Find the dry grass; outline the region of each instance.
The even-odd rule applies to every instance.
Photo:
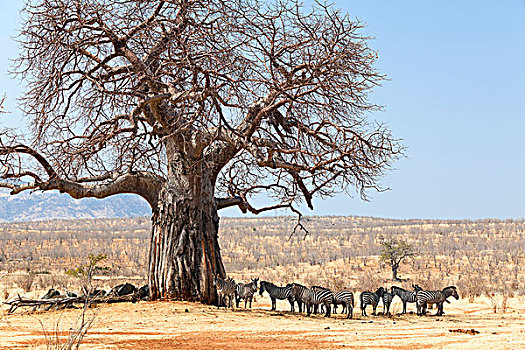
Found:
[[[269,312],[270,302],[268,296],[257,300],[252,311],[242,309],[231,311],[194,303],[172,302],[142,302],[134,304],[113,304],[102,307],[81,348],[86,349],[131,349],[135,350],[180,349],[402,349],[525,349],[525,311],[523,298],[511,298],[506,314],[492,314],[489,301],[485,297],[477,298],[473,304],[465,300],[455,301],[445,306],[446,315],[442,317],[428,316],[422,318],[412,314],[388,317],[382,316],[361,317],[358,311],[353,319],[347,320],[340,313],[328,319],[318,315],[310,317],[289,313],[287,303],[278,303],[278,312]],[[59,317],[64,328],[56,334],[64,341],[68,335],[67,326],[74,323],[78,310],[48,312],[31,316],[18,314],[5,316],[0,320],[0,349],[46,349],[46,339],[36,319],[46,324],[54,324]],[[453,333],[448,330],[457,328],[480,331],[475,335]],[[395,299],[393,307],[400,311],[399,300]],[[413,304],[409,304],[409,311],[414,310]]]
[[[220,233],[221,250],[228,273],[239,281],[255,277],[283,284],[294,280],[309,285],[323,285],[333,289],[350,289],[356,292],[376,289],[379,285],[390,286],[390,268],[379,262],[380,238],[394,236],[415,246],[420,254],[401,266],[400,275],[406,281],[396,284],[408,289],[414,281],[426,289],[441,289],[444,285],[456,284],[463,299],[445,305],[445,317],[418,317],[414,315],[362,318],[356,302],[355,320],[346,321],[341,314],[329,319],[289,314],[287,303],[278,303],[279,312],[269,312],[269,298],[257,298],[253,311],[226,311],[198,304],[180,303],[145,303],[105,306],[100,312],[81,347],[87,349],[223,349],[228,348],[265,349],[336,349],[344,347],[374,349],[396,349],[473,348],[510,349],[525,348],[524,286],[525,268],[524,238],[525,222],[521,220],[440,221],[434,220],[396,220],[348,217],[317,217],[305,218],[310,235],[289,237],[296,218],[279,217],[250,219],[222,218]],[[81,280],[64,274],[66,270],[84,263],[88,254],[106,254],[108,271],[94,279],[94,287],[107,289],[128,280],[137,285],[145,284],[147,250],[149,242],[149,220],[144,218],[12,223],[0,223],[0,301],[22,294],[39,297],[49,288],[78,291]],[[43,329],[53,329],[55,344],[63,344],[80,310],[57,311],[27,315],[7,315],[4,307],[0,319],[0,349],[50,348]],[[477,335],[447,332],[457,328],[480,330]],[[397,297],[391,308],[392,313],[401,312],[401,306]]]
[[[429,289],[441,288],[445,284],[456,284],[462,295],[472,301],[477,297],[495,293],[525,295],[525,288],[521,282],[525,277],[524,220],[495,220],[491,219],[474,221],[440,220],[397,220],[360,217],[306,217],[304,223],[311,233],[306,236],[290,236],[296,219],[292,217],[263,217],[259,218],[225,218],[221,220],[220,236],[223,258],[227,271],[238,279],[247,281],[252,275],[279,283],[295,281],[311,284],[320,284],[331,288],[372,289],[380,283],[389,283],[390,268],[378,260],[381,237],[395,237],[406,241],[414,246],[420,254],[401,266],[400,276],[408,281],[407,287],[414,281]],[[110,269],[99,277],[99,285],[111,286],[133,276],[146,277],[147,253],[149,242],[150,222],[146,217],[125,219],[92,219],[88,220],[4,223],[0,224],[0,270],[16,277],[2,277],[2,283],[25,290],[49,288],[75,289],[79,282],[64,275],[65,270],[85,262],[87,254],[106,254],[108,258],[106,265]]]

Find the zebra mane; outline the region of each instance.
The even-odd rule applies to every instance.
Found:
[[[259,281],[259,288],[263,288],[263,285],[267,286],[280,288],[280,287],[273,283],[268,281]]]

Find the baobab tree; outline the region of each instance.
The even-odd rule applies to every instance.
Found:
[[[378,181],[402,151],[402,147],[385,126],[369,120],[368,112],[379,108],[368,100],[369,92],[385,78],[373,67],[378,55],[368,45],[368,38],[360,33],[364,24],[329,6],[318,3],[307,10],[298,1],[218,0],[209,1],[193,0],[152,1],[127,0],[36,0],[27,2],[23,10],[23,25],[18,39],[21,50],[14,69],[27,87],[21,106],[31,123],[31,135],[25,136],[3,130],[0,148],[3,184],[14,194],[27,190],[57,190],[77,198],[102,198],[121,193],[134,193],[146,199],[152,208],[152,227],[148,277],[152,299],[170,298],[216,302],[213,276],[225,274],[218,243],[219,209],[236,206],[243,212],[259,213],[276,209],[287,209],[298,214],[300,202],[313,209],[313,196],[326,197],[340,191],[354,191],[366,199],[368,188],[380,189]],[[264,195],[267,205],[260,207],[253,205],[253,197]]]

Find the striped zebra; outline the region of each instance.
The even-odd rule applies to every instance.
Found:
[[[293,283],[291,284],[290,284],[292,296],[294,301],[298,304],[299,313],[303,313],[303,305],[304,307],[304,312],[306,312],[307,311],[306,306],[303,300],[302,301],[302,296],[306,290],[308,290],[309,289],[305,286],[298,283]],[[296,292],[294,294],[293,288],[295,287],[296,288]]]
[[[319,307],[320,309],[320,313],[325,312],[324,308],[324,304],[320,304],[322,305],[314,305],[313,308],[313,314],[315,314],[319,313]],[[312,286],[309,288],[315,291],[319,291],[326,290],[330,291],[329,289],[321,286]]]
[[[291,312],[294,312],[294,297],[292,294],[292,284],[288,284],[284,287],[277,286],[272,283],[265,281],[260,281],[260,293],[261,297],[265,291],[268,292],[272,302],[272,311],[276,310],[276,299],[283,300],[287,299],[291,306]],[[300,312],[302,308],[299,304]]]
[[[389,310],[394,296],[393,294],[388,292],[388,289],[385,289],[385,291],[382,296],[383,304],[383,313],[384,315],[388,315],[390,314]]]
[[[292,286],[292,293],[295,297],[295,299],[300,301],[304,303],[306,307],[307,316],[311,316],[312,306],[317,305],[324,304],[326,310],[325,317],[329,317],[331,314],[331,307],[330,307],[333,302],[333,294],[330,290],[326,289],[321,289],[317,290],[309,289],[301,285],[293,283]]]
[[[416,299],[417,313],[419,316],[426,315],[427,304],[437,304],[437,311],[436,316],[440,316],[443,315],[443,306],[444,302],[450,302],[446,299],[451,296],[457,300],[460,299],[455,286],[448,286],[442,290],[430,291],[421,290],[416,293]]]
[[[334,314],[336,313],[337,305],[341,304],[342,306],[343,304],[343,312],[342,310],[343,314],[346,308],[347,311],[347,318],[352,318],[353,316],[354,300],[354,296],[352,292],[350,291],[339,291],[334,294],[333,306],[333,310]]]
[[[416,301],[416,292],[422,290],[422,288],[417,285],[413,285],[414,291],[408,291],[402,288],[396,286],[392,286],[391,289],[392,294],[395,296],[397,295],[402,301],[403,305],[403,309],[402,314],[406,314],[407,303],[415,303]]]
[[[216,287],[219,299],[217,304],[218,308],[221,306],[233,308],[233,300],[235,296],[236,292],[236,285],[235,280],[230,277],[223,279],[220,275],[216,275],[214,283]]]
[[[252,301],[254,293],[257,291],[257,284],[259,280],[259,278],[254,278],[256,279],[251,279],[251,282],[247,284],[242,283],[238,283],[236,286],[236,294],[235,292],[236,305],[237,309],[239,307],[239,303],[243,298],[245,301],[245,308],[247,307],[247,303],[249,300],[250,309],[251,307]]]
[[[385,292],[383,287],[379,287],[376,292],[372,293],[374,292],[365,291],[360,294],[360,304],[362,315],[363,316],[367,316],[366,311],[366,309],[367,305],[371,304],[373,308],[373,312],[372,315],[376,315],[376,309],[380,299],[384,293]]]

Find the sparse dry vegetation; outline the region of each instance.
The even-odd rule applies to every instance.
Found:
[[[387,338],[401,349],[413,348],[415,342],[409,337],[399,338],[399,326],[426,348],[441,348],[459,340],[449,330],[457,327],[458,321],[469,328],[483,330],[475,337],[506,350],[502,339],[509,331],[517,334],[512,344],[517,348],[522,348],[522,311],[524,288],[519,282],[523,280],[525,267],[523,238],[524,220],[443,221],[439,220],[396,220],[360,217],[307,217],[304,221],[311,234],[290,236],[296,224],[296,217],[260,217],[256,218],[222,218],[220,230],[221,251],[229,275],[240,281],[255,276],[282,284],[292,281],[325,286],[335,290],[350,289],[356,292],[392,285],[390,266],[380,260],[381,240],[392,238],[401,239],[414,247],[418,254],[403,264],[397,284],[408,290],[414,281],[426,289],[441,289],[444,285],[456,284],[463,299],[447,304],[445,317],[394,316],[401,310],[399,299],[394,299],[391,317],[363,318],[356,314],[354,320],[341,322],[339,314],[327,319],[315,316],[311,318],[287,312],[288,305],[278,305],[278,313],[269,312],[269,298],[258,296],[252,311],[224,310],[198,304],[172,302],[168,303],[143,302],[121,306],[114,304],[92,311],[102,313],[90,327],[86,348],[107,349],[148,348],[221,348],[233,344],[242,349],[253,343],[254,349],[266,344],[271,348],[281,347],[286,340],[289,348],[336,348],[341,343],[361,344],[363,348],[372,348]],[[145,283],[147,249],[150,237],[150,220],[146,218],[0,223],[0,297],[11,300],[19,294],[38,298],[49,288],[79,291],[83,280],[65,272],[86,264],[86,256],[106,256],[93,282],[94,287],[108,289],[126,280],[138,285]],[[77,323],[79,310],[66,309],[39,313],[30,318],[20,313],[4,315],[5,319],[0,325],[0,349],[26,344],[45,349],[63,346],[79,327]],[[269,316],[279,329],[270,335],[265,332]],[[479,341],[463,339],[461,345],[466,348],[479,347]],[[384,338],[377,338],[378,332],[387,333]],[[149,338],[149,343],[143,343],[145,333]],[[73,330],[60,329],[70,324]],[[183,325],[175,330],[172,324]],[[372,335],[364,341],[363,334]],[[317,335],[316,329],[325,330]],[[177,339],[169,343],[164,339]],[[188,338],[197,331],[195,338]]]
[[[239,280],[247,280],[251,275],[280,283],[298,281],[307,284],[320,284],[334,289],[349,288],[356,290],[372,289],[380,283],[390,283],[390,267],[380,261],[381,240],[391,238],[402,239],[414,247],[418,255],[407,261],[400,273],[405,282],[400,284],[408,287],[415,280],[425,289],[439,289],[446,284],[456,284],[462,296],[471,300],[482,295],[524,295],[525,289],[519,282],[525,275],[524,220],[500,220],[490,219],[473,221],[431,220],[397,220],[361,217],[308,217],[303,220],[310,232],[307,236],[299,235],[289,236],[297,222],[295,217],[262,217],[257,218],[225,218],[221,219],[220,240],[226,271]],[[81,265],[88,254],[105,254],[107,271],[100,271],[96,279],[97,287],[111,287],[125,279],[146,277],[147,252],[150,236],[150,221],[146,218],[120,219],[93,219],[89,220],[4,223],[0,225],[0,269],[4,285],[16,286],[26,290],[56,287],[72,289],[78,287],[79,280],[64,274],[69,268]]]

